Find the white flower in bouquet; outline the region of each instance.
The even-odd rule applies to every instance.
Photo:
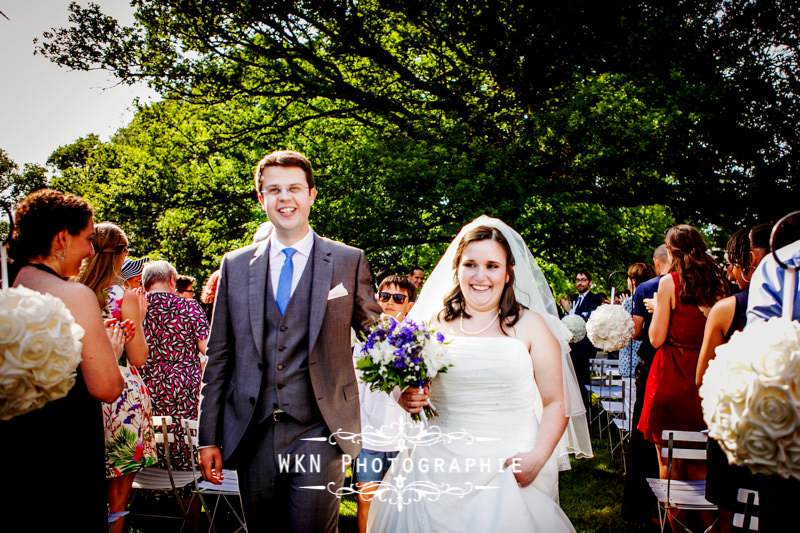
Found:
[[[568,342],[573,343],[579,342],[585,338],[587,333],[586,326],[586,321],[580,316],[576,314],[566,314],[561,320],[562,324],[569,330],[571,337]]]
[[[757,322],[734,334],[729,343],[716,348],[716,358],[709,363],[700,391],[704,418],[709,428],[709,435],[718,441],[731,463],[748,466],[755,473],[775,474],[800,479],[800,323],[774,317],[766,322]]]
[[[605,352],[618,351],[631,341],[634,331],[634,324],[631,315],[620,305],[603,304],[592,313],[586,325],[587,336],[594,346]]]
[[[51,400],[64,397],[75,383],[76,369],[81,360],[83,328],[76,324],[71,314],[60,299],[22,287],[15,287],[0,291],[0,420],[8,420],[16,416],[41,407]]]

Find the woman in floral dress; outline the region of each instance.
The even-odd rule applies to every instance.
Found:
[[[121,395],[115,402],[102,404],[105,437],[106,477],[108,481],[108,504],[110,514],[125,512],[135,474],[144,468],[155,464],[156,456],[153,431],[150,421],[151,411],[150,396],[137,368],[147,362],[148,350],[143,330],[142,321],[146,308],[144,297],[119,285],[122,281],[121,268],[127,255],[128,241],[122,229],[111,223],[106,222],[95,225],[95,238],[96,254],[84,261],[77,280],[94,290],[106,320],[112,320],[125,331],[126,341],[124,356],[120,361],[120,371],[125,379]],[[113,532],[119,533],[123,531],[124,519],[115,520]]]
[[[191,470],[190,448],[185,444],[183,428],[179,426],[181,418],[197,419],[199,395],[201,380],[201,356],[205,351],[209,328],[204,311],[196,300],[184,298],[175,292],[177,273],[173,266],[165,261],[152,261],[144,267],[142,282],[147,294],[148,306],[144,324],[144,334],[150,349],[150,357],[141,374],[151,394],[154,415],[170,415],[176,423],[171,429],[176,437],[170,446],[172,469]]]

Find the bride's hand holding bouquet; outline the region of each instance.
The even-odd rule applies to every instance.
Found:
[[[400,322],[391,317],[385,316],[371,329],[362,342],[356,367],[361,373],[361,380],[369,385],[372,391],[380,390],[390,394],[397,388],[404,391],[399,402],[412,415],[412,419],[419,421],[436,415],[435,409],[427,400],[427,387],[430,379],[435,378],[438,373],[447,371],[447,367],[451,365],[446,349],[443,335],[425,324],[407,320]]]

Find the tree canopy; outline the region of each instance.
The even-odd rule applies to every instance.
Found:
[[[780,216],[797,206],[798,90],[798,2],[743,1],[591,2],[530,3],[519,0],[369,0],[361,3],[348,0],[133,0],[137,23],[124,28],[94,5],[70,5],[70,26],[45,33],[36,50],[62,66],[79,69],[107,69],[124,82],[147,81],[168,100],[149,107],[109,145],[93,151],[97,166],[71,170],[54,161],[67,181],[71,174],[92,177],[85,185],[74,179],[70,186],[89,188],[104,198],[112,214],[151,220],[142,245],[161,246],[174,230],[185,240],[198,231],[194,244],[180,256],[194,265],[221,246],[244,241],[263,216],[256,212],[250,173],[260,155],[275,148],[295,148],[308,154],[317,169],[320,196],[311,216],[319,232],[367,249],[376,268],[402,261],[432,260],[463,223],[484,212],[516,226],[546,261],[568,271],[584,263],[606,272],[648,257],[671,220],[728,228]]]

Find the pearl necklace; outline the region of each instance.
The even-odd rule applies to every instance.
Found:
[[[487,331],[497,320],[499,316],[500,312],[498,311],[494,318],[484,327],[477,331],[473,332],[465,330],[463,326],[463,313],[460,317],[459,328],[464,334],[469,335],[479,335]]]

